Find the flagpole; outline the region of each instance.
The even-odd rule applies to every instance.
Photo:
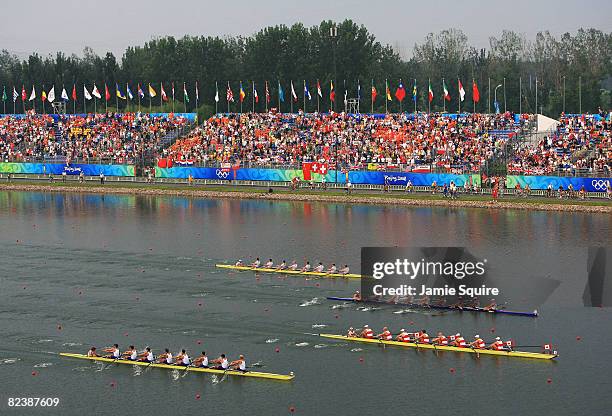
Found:
[[[388,113],[388,79],[385,79],[385,94],[384,98],[385,104],[385,113]]]
[[[195,99],[195,104],[196,114],[197,112],[199,98],[198,83],[196,80],[195,87],[196,96],[195,94],[196,101]]]
[[[416,92],[416,85],[417,81],[415,78],[414,80],[413,94],[414,108],[414,112],[416,115],[417,111],[417,96],[418,96]]]
[[[268,111],[268,99],[269,91],[268,82],[266,79],[265,84],[265,106],[266,114]]]
[[[138,99],[138,111],[140,114],[141,110],[141,98],[140,94],[141,88],[139,83],[138,85],[138,89],[137,93]]]
[[[187,113],[187,109],[186,104],[187,106],[187,95],[186,84],[184,81],[184,112]]]
[[[174,82],[172,82],[172,111],[174,114],[175,110],[175,91]]]
[[[519,77],[519,114],[522,114],[522,79],[523,78]]]
[[[148,89],[149,103],[149,114],[153,113],[152,112],[152,98],[150,88]],[[150,84],[148,84],[148,87],[150,87]]]
[[[163,112],[163,93],[162,95],[163,87],[163,82],[160,82],[160,112]]]
[[[218,83],[219,82],[215,81],[216,90],[215,103],[215,114],[218,114]]]
[[[115,99],[116,103],[116,113],[119,113],[118,98],[118,83],[116,83]]]
[[[230,112],[230,100],[227,100],[227,111],[229,115]],[[228,80],[228,90],[230,89],[230,85]],[[226,99],[227,97],[227,92],[226,94]]]
[[[489,76],[488,79],[488,96],[487,109],[487,113],[490,114],[491,114],[490,107],[490,100],[491,84],[491,80]]]
[[[278,83],[278,92],[277,96],[278,100],[278,112],[282,114],[281,108],[281,104],[280,95],[281,89],[280,80]]]
[[[303,97],[303,106],[304,114],[306,114],[306,81],[304,80]]]
[[[458,102],[458,115],[462,114],[461,113],[461,93],[459,87],[458,89],[458,93],[459,97]],[[458,79],[458,86],[460,82],[459,76]]]
[[[473,99],[473,114],[477,113],[476,112],[475,108],[476,104],[476,102],[474,96],[472,97]],[[473,91],[474,89],[475,80],[473,77]],[[473,92],[472,90],[472,96],[473,94],[474,90]]]
[[[252,112],[255,113],[255,87],[253,79],[252,82]]]
[[[371,95],[371,114],[373,114],[373,107],[374,103],[374,99]],[[371,94],[374,88],[374,81],[372,78],[371,83]]]
[[[86,102],[85,93],[83,96],[84,109],[83,110],[85,115],[87,114],[86,107]],[[86,88],[85,83],[84,85],[83,83],[84,87],[83,93]]]
[[[503,82],[504,98],[504,112],[505,114],[507,110],[506,103],[506,80],[504,76]]]
[[[320,113],[320,95],[319,97],[320,82],[321,81],[317,80],[317,113]]]
[[[428,114],[432,113],[431,112],[431,102],[429,94],[429,91],[431,87],[431,80],[432,79],[428,78]]]

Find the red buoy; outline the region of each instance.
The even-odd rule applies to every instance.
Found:
[[[58,330],[62,330],[62,326],[60,325],[58,325],[57,328]]]
[[[277,346],[275,349],[276,354],[277,353],[281,352],[280,351],[280,350]]]
[[[201,395],[200,394],[196,394],[195,398],[197,399],[195,400],[199,400],[201,397]]]
[[[576,340],[579,341],[581,340],[581,336],[576,336]]]
[[[455,368],[450,368],[449,371],[451,373],[455,373]]]
[[[362,357],[360,357],[359,360],[362,364],[364,362],[364,358]]]
[[[289,409],[289,411],[293,413],[294,411],[295,413],[295,408],[294,406],[290,406]]]
[[[551,384],[552,383],[552,379],[550,378],[548,378],[547,381],[548,384]]]
[[[32,373],[32,376],[36,376],[38,373],[36,371],[32,371],[31,375]]]

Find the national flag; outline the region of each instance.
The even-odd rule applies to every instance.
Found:
[[[270,95],[268,83],[268,81],[265,81],[265,91],[266,103],[269,103],[271,98]]]
[[[116,83],[116,97],[120,98],[121,99],[126,100],[127,98],[124,93],[120,90],[118,83]]]
[[[226,96],[226,100],[229,102],[234,102],[233,92],[232,92],[229,81],[228,80],[228,84]]]
[[[23,102],[25,102],[27,97],[26,90],[25,91],[25,87],[26,86],[22,85],[22,89],[21,96]]]
[[[92,98],[92,97],[88,90],[87,89],[85,83],[84,86],[84,96],[86,100],[91,100]]]
[[[47,98],[48,102],[53,103],[51,102],[55,101],[55,93],[54,86],[52,86],[52,87],[49,91]]]
[[[320,98],[322,98],[323,97],[321,88],[319,80],[317,80],[317,93]]]
[[[434,97],[433,90],[432,91],[431,81],[429,81],[428,90],[428,101],[431,103]]]
[[[186,88],[186,84],[185,82],[183,87],[184,97],[184,101],[185,103],[189,103],[190,100],[189,99],[188,93]]]
[[[76,85],[74,84],[73,83],[72,98],[75,102],[77,99]]]
[[[256,89],[255,84],[256,83],[252,82],[253,88],[253,97],[256,103],[260,102],[259,101],[259,99],[258,94]]]
[[[6,101],[8,97],[7,96],[6,92],[6,88],[4,85],[3,88],[2,101]]]
[[[171,85],[172,98],[174,102],[175,96],[175,89],[174,82],[172,82]],[[162,85],[163,87],[163,84]]]
[[[19,96],[19,95],[14,85],[13,90],[13,101],[16,102],[16,101]]]
[[[388,85],[388,83],[386,80],[386,97],[387,101],[392,101],[392,98],[390,89]]]
[[[307,85],[306,81],[304,79],[304,96],[308,98],[308,100],[312,100],[312,98]]]
[[[463,102],[464,100],[465,95],[465,91],[462,84],[460,80],[458,78],[458,88],[460,97],[460,101]]]
[[[151,85],[149,82],[148,87],[148,91],[150,99],[151,98],[156,97],[157,94],[155,90]]]
[[[334,81],[330,80],[330,96],[329,94],[330,101],[334,102],[335,100],[335,92],[333,82]]]
[[[239,99],[241,103],[243,102],[246,96],[246,94],[244,90],[243,89],[242,83],[240,80],[239,87]]]
[[[313,162],[310,167],[311,172],[320,174],[324,175],[328,173],[329,168],[327,164],[325,163],[321,163]]]
[[[92,95],[97,98],[100,99],[101,99],[101,95],[97,88],[98,87],[94,84],[91,94]]]
[[[199,100],[199,92],[198,83],[196,80],[195,85],[195,94],[196,104]]]
[[[110,92],[106,83],[105,84],[105,100],[108,101],[110,100],[111,96]]]
[[[47,95],[44,89],[44,86],[41,93],[41,101],[44,102],[46,101],[47,97]]]
[[[406,95],[405,89],[401,80],[400,78],[400,83],[397,89],[396,88],[395,96],[398,101],[402,102]]]
[[[343,101],[346,108],[347,105],[347,91],[345,87],[344,95],[344,99]]]
[[[140,83],[137,84],[138,92],[137,90],[138,95],[140,98],[144,98],[145,96],[145,94],[141,87]]]
[[[358,79],[357,94],[357,98],[359,102],[361,98],[361,88],[359,80]]]
[[[134,97],[132,92],[129,86],[129,83],[126,83],[126,89],[127,95],[130,100],[133,100]]]
[[[214,98],[216,103],[220,102],[219,101],[219,95],[218,86],[217,82],[215,83],[216,93]],[[229,83],[228,86],[229,88]]]
[[[443,88],[444,100],[449,101],[451,100],[451,97],[448,90],[444,80],[443,81]]]
[[[280,102],[284,102],[284,91],[280,82],[279,80],[278,85],[278,90],[279,98]]]
[[[473,79],[473,100],[475,103],[479,102],[480,97],[479,95],[479,91],[477,85]]]
[[[292,81],[290,81],[291,89],[291,94],[294,101],[296,103],[298,98],[293,85]]]
[[[375,102],[377,95],[377,91],[374,85],[372,85],[371,90],[371,101],[374,102]]]
[[[61,97],[63,101],[69,101],[69,97],[65,88],[64,86],[62,89]]]
[[[28,100],[29,101],[33,101],[36,97],[35,87],[33,86],[30,96]]]
[[[413,102],[417,103],[417,82],[415,78],[414,82],[412,96]]]
[[[168,98],[163,86],[163,83],[160,83],[160,89],[161,97],[163,101],[168,101]]]

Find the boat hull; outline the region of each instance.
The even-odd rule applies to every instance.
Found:
[[[353,278],[358,279],[362,277],[361,275],[357,274],[341,274],[337,273],[333,274],[322,272],[312,272],[314,271],[306,272],[296,271],[284,269],[285,270],[279,270],[272,268],[265,268],[261,267],[257,268],[248,266],[238,266],[222,264],[216,264],[216,268],[232,269],[230,270],[249,271],[293,275],[310,276],[317,277],[340,278]]]

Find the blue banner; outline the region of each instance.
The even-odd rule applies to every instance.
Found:
[[[90,164],[72,164],[50,163],[5,163],[0,163],[0,173],[30,174],[49,175],[47,174],[60,175],[65,172],[68,175],[78,175],[82,172],[86,176],[99,176],[101,172],[106,176],[127,176],[131,177],[135,176],[134,166],[130,165],[112,165]]]
[[[575,191],[579,191],[584,186],[585,192],[605,192],[612,182],[612,178],[592,177],[568,177],[546,176],[535,176],[513,175],[506,176],[506,184],[507,188],[514,189],[518,184],[521,188],[525,188],[528,184],[531,189],[546,190],[550,184],[553,190],[557,191],[560,186],[566,191],[571,183]]]

